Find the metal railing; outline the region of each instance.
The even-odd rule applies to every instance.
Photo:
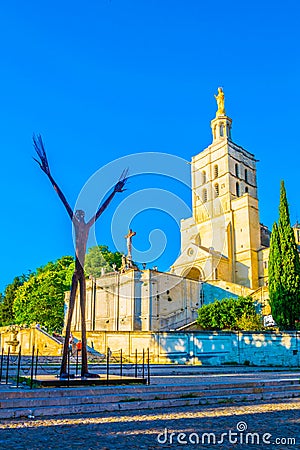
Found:
[[[59,378],[60,366],[60,358],[56,357],[52,358],[48,355],[43,356],[35,346],[32,347],[31,355],[22,355],[22,349],[20,345],[18,352],[11,352],[11,348],[9,345],[6,353],[2,347],[1,349],[0,364],[0,384],[10,384],[17,388],[26,386],[31,388],[35,387],[36,383],[41,375]],[[134,353],[130,355],[126,355],[122,349],[113,352],[107,347],[106,354],[101,357],[94,366],[101,372],[101,377],[106,374],[106,381],[108,385],[112,377],[117,378],[120,383],[127,378],[143,379],[148,384],[150,384],[150,353],[149,348],[139,351],[136,348]],[[80,378],[79,373],[81,369],[81,351],[77,349],[73,354],[70,350],[68,354],[67,367],[67,379]]]

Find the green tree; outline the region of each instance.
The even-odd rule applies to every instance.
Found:
[[[248,314],[244,311],[243,313],[239,319],[238,324],[238,329],[242,331],[259,331],[263,329],[262,318],[260,314]]]
[[[203,329],[214,330],[251,330],[253,331],[262,329],[262,316],[256,312],[255,306],[251,297],[239,297],[237,298],[225,298],[203,306],[199,309],[197,322]]]
[[[0,326],[4,326],[9,325],[14,323],[15,319],[13,308],[13,306],[19,287],[23,285],[29,276],[23,275],[22,276],[18,276],[14,278],[13,282],[6,286],[5,291],[3,296],[1,293],[0,306]]]
[[[96,278],[100,277],[102,273],[102,269],[108,272],[113,270],[113,264],[116,264],[116,268],[120,268],[122,263],[122,254],[118,252],[113,252],[109,251],[108,247],[103,245],[99,245],[101,246],[96,246],[89,248],[86,256],[85,269],[86,274],[92,276]]]
[[[13,306],[13,310],[15,315],[15,323],[25,325],[31,325],[38,322],[41,326],[46,327],[49,332],[59,332],[62,330],[64,318],[64,297],[65,293],[70,287],[71,274],[73,270],[72,266],[74,262],[73,258],[69,256],[65,256],[54,262],[50,262],[46,265],[37,269],[36,273],[31,274],[29,278],[17,291]]]
[[[290,224],[290,217],[285,187],[283,181],[281,182],[278,229],[274,224],[272,232],[270,247],[269,272],[269,291],[270,303],[273,317],[277,324],[282,329],[295,329],[295,324],[300,318],[300,261],[293,230]]]
[[[279,325],[284,319],[284,310],[285,306],[283,304],[283,288],[281,280],[282,272],[282,262],[280,244],[280,238],[277,224],[276,221],[273,225],[271,236],[268,269],[268,280],[269,298],[272,314],[274,319]]]

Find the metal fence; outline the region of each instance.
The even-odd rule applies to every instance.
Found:
[[[22,355],[21,345],[18,352],[11,352],[10,345],[6,352],[1,348],[0,367],[0,384],[12,384],[15,388],[27,386],[31,388],[35,387],[44,374],[44,376],[59,378],[61,358],[40,354],[38,350],[33,345],[31,355]],[[118,377],[120,384],[125,377],[132,377],[145,380],[147,384],[150,384],[150,357],[149,348],[140,350],[136,349],[133,355],[125,355],[122,349],[113,352],[107,347],[106,354],[97,356],[93,355],[89,357],[89,364],[100,373],[101,378],[105,377],[108,385],[111,377],[111,376]],[[67,375],[68,380],[81,378],[79,374],[81,369],[81,351],[76,349],[73,353],[70,349],[68,354]]]

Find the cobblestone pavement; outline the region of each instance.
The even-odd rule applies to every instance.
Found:
[[[171,410],[158,409],[145,412],[101,413],[88,415],[80,415],[40,420],[32,419],[9,421],[3,421],[0,425],[0,449],[11,450],[77,449],[88,450],[98,449],[109,450],[146,449],[150,450],[167,448],[172,449],[184,448],[189,449],[197,449],[201,448],[212,449],[262,449],[275,448],[281,450],[300,449],[300,398],[289,401],[279,402],[247,403],[240,405],[226,405],[215,407],[188,407]],[[294,443],[288,444],[288,439],[295,439]],[[205,433],[214,433],[209,436],[210,444]],[[206,444],[202,446],[202,438]]]

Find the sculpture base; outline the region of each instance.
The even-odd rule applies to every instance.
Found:
[[[88,374],[93,376],[83,377],[74,375],[69,378],[62,378],[57,376],[43,375],[37,375],[33,380],[34,384],[40,387],[75,387],[80,386],[103,385],[116,385],[139,384],[147,384],[147,379],[145,378],[125,377],[127,376],[122,377],[114,375],[109,375],[109,378],[107,379],[106,375],[92,374]],[[30,377],[24,377],[26,378],[30,380]]]

